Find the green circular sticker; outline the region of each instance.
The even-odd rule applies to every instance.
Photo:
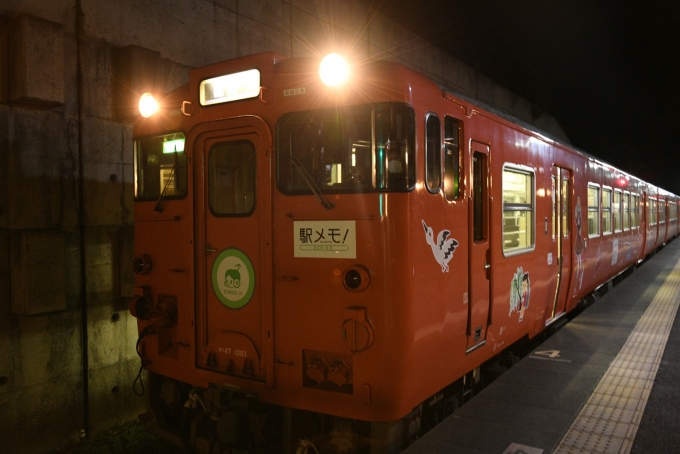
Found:
[[[217,297],[225,306],[233,309],[237,309],[246,305],[250,300],[254,291],[255,283],[255,273],[251,262],[245,254],[237,249],[226,249],[218,255],[213,265],[212,274],[212,278],[213,288]]]

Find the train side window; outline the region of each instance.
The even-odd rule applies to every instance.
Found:
[[[612,191],[610,188],[606,188],[602,187],[602,230],[603,234],[612,234],[612,207],[611,203]]]
[[[570,209],[569,211],[571,193],[569,179],[564,177],[562,180],[562,205],[561,209],[562,217],[562,230],[563,238],[568,238],[570,231]]]
[[[434,114],[428,114],[426,121],[426,151],[425,155],[426,163],[426,182],[428,190],[432,193],[437,193],[441,186],[441,130],[439,118]]]
[[[504,167],[503,172],[502,188],[503,200],[503,251],[507,253],[531,249],[534,244],[534,176],[533,171],[518,168]]]
[[[449,116],[445,116],[445,131],[444,142],[445,146],[444,169],[444,194],[448,200],[455,200],[459,198],[460,182],[460,169],[461,165],[459,139],[459,121]]]
[[[615,190],[613,196],[614,194],[613,208],[614,230],[616,232],[622,231],[622,217],[621,213],[622,207],[622,192],[619,190]]]
[[[555,240],[557,235],[556,218],[556,200],[557,196],[556,191],[556,177],[553,175],[551,178],[551,184],[552,190],[551,194],[552,200],[552,239]]]
[[[209,168],[209,201],[211,211],[218,216],[247,216],[253,212],[255,204],[255,149],[252,143],[248,141],[237,141],[235,142],[223,142],[215,145],[210,149],[208,158]]]
[[[631,198],[631,228],[639,228],[639,195],[633,194]]]
[[[649,211],[649,220],[650,220],[649,224],[652,225],[656,225],[657,223],[657,202],[655,199],[651,199],[649,205],[648,209]]]
[[[623,198],[623,230],[629,230],[630,226],[630,193],[624,191]]]
[[[673,201],[669,204],[669,220],[672,221],[677,221],[678,213],[678,207],[677,202]]]
[[[185,137],[183,133],[176,133],[146,138],[135,141],[134,150],[135,201],[156,201],[160,198],[169,199],[178,199],[187,195],[187,158],[185,152]]]
[[[600,186],[590,185],[588,187],[588,233],[589,237],[600,235],[600,227],[599,223],[600,215]]]
[[[666,219],[666,203],[665,199],[660,199],[658,205],[658,222],[661,223],[665,223]]]

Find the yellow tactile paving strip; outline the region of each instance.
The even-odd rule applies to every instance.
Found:
[[[629,453],[639,426],[665,347],[680,301],[680,261],[678,261],[673,270],[666,279],[619,353],[610,366],[572,425],[558,445],[555,453]]]

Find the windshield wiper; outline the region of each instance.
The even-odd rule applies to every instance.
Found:
[[[297,158],[293,156],[292,139],[292,135],[289,136],[290,146],[290,158],[291,162],[294,166],[300,173],[305,181],[308,185],[313,193],[317,198],[324,208],[329,209],[329,210],[335,208],[334,204],[326,200],[326,196],[325,196],[320,188],[309,173],[307,169]]]
[[[164,210],[161,204],[165,196],[166,191],[170,183],[173,179],[175,174],[175,170],[177,166],[177,147],[175,144],[174,157],[175,162],[172,167],[168,178],[165,183],[165,184],[154,209],[157,212],[162,213]]]

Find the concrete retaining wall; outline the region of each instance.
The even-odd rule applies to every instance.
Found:
[[[2,452],[41,453],[78,441],[84,424],[82,303],[87,304],[88,364],[90,435],[134,418],[146,410],[143,399],[133,395],[131,386],[140,364],[134,350],[136,338],[135,322],[126,309],[134,281],[129,266],[132,250],[133,196],[131,113],[142,86],[151,80],[160,91],[168,91],[187,82],[190,68],[262,51],[274,51],[295,57],[342,51],[358,59],[384,59],[398,61],[429,76],[441,85],[494,106],[563,138],[564,132],[550,115],[537,116],[530,104],[372,9],[367,2],[352,0],[94,0],[11,0],[0,3],[0,422]],[[136,63],[155,72],[141,75],[124,65]],[[82,8],[82,34],[77,34],[77,4]],[[79,86],[78,53],[82,62]]]

